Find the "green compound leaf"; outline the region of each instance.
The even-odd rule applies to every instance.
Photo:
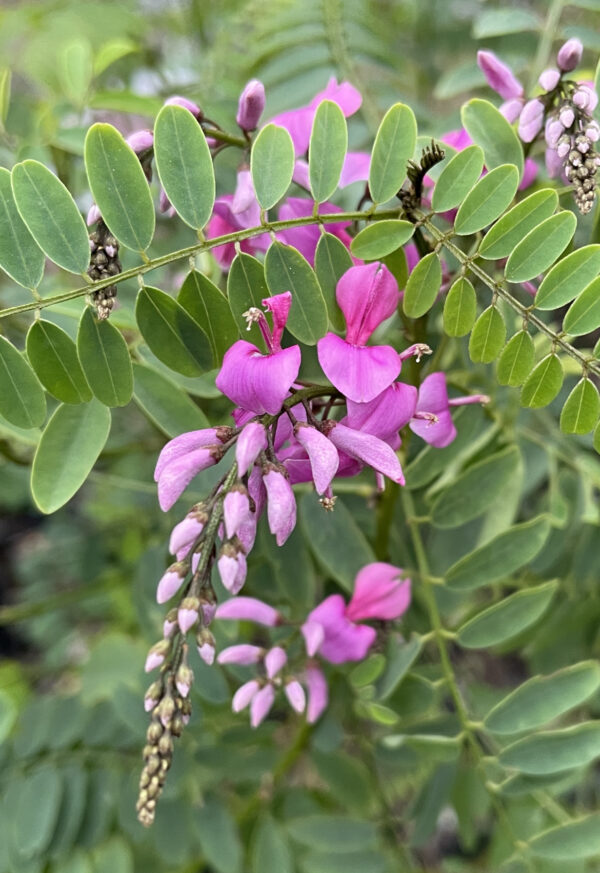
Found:
[[[369,261],[377,260],[393,252],[405,243],[412,237],[415,227],[411,222],[402,220],[383,220],[372,223],[359,232],[352,241],[350,248],[353,255],[358,258]]]
[[[406,286],[403,301],[403,309],[406,315],[412,318],[417,318],[425,314],[433,305],[440,289],[442,278],[441,264],[438,255],[433,252],[419,260],[409,277]]]
[[[20,790],[16,813],[16,832],[15,836],[18,852],[22,860],[28,860],[42,853],[50,842],[58,817],[63,789],[63,780],[57,767],[51,764],[46,764],[24,777]]]
[[[505,578],[532,560],[539,552],[547,539],[550,529],[550,523],[544,516],[531,521],[513,526],[484,545],[461,559],[450,568],[446,575],[446,582],[449,587],[458,590],[472,590]]]
[[[499,644],[516,636],[539,619],[548,607],[558,587],[556,580],[535,587],[521,590],[483,611],[465,623],[457,632],[457,640],[464,648],[484,648]]]
[[[74,342],[66,332],[51,322],[39,319],[33,322],[27,335],[26,346],[28,358],[36,374],[46,389],[62,402],[77,404],[91,400],[92,394],[81,367]]]
[[[503,766],[515,768],[524,773],[535,775],[545,775],[587,765],[600,756],[600,721],[590,721],[565,729],[538,733],[517,741],[506,748],[499,754],[499,761]]]
[[[251,173],[257,199],[261,207],[265,210],[272,208],[286,193],[291,183],[294,168],[295,156],[293,142],[287,130],[274,124],[267,124],[259,133],[254,141],[251,153]]]
[[[194,319],[169,295],[158,289],[146,286],[139,290],[136,302],[136,318],[140,331],[150,349],[157,358],[171,369],[185,376],[197,376],[212,368],[212,352],[208,337]]]
[[[347,123],[344,114],[337,104],[327,99],[319,104],[314,117],[309,148],[309,177],[312,196],[318,204],[326,201],[336,191],[346,155],[348,143]]]
[[[539,834],[528,842],[528,849],[535,856],[556,862],[564,861],[568,863],[575,859],[582,859],[595,857],[600,854],[600,815],[590,815],[590,816],[553,827]]]
[[[88,130],[84,147],[85,164],[90,188],[104,221],[112,233],[124,246],[138,252],[145,251],[152,241],[155,227],[155,212],[149,186],[138,158],[119,132],[110,124],[96,123]]]
[[[348,817],[322,814],[323,815],[310,815],[293,819],[288,823],[288,831],[293,839],[302,845],[319,850],[323,850],[331,854],[348,853],[370,848],[375,844],[377,837],[375,826],[370,822]]]
[[[95,397],[108,407],[125,406],[132,397],[133,387],[133,378],[131,361],[126,342],[118,329],[107,320],[98,321],[90,307],[86,307],[81,318],[77,338],[77,352],[88,383]]]
[[[10,422],[19,427],[28,429],[40,426],[44,421],[46,414],[46,400],[44,392],[35,374],[21,353],[4,337],[0,336],[0,414]]]
[[[201,230],[210,219],[215,197],[215,181],[212,157],[204,134],[197,120],[188,109],[176,105],[163,106],[156,119],[154,131],[154,155],[161,183],[171,203],[184,222],[196,230]]]
[[[558,204],[558,195],[554,189],[543,189],[530,195],[508,211],[486,234],[479,247],[478,254],[484,258],[492,260],[507,257],[524,236],[553,214]]]
[[[519,451],[514,445],[478,462],[459,475],[452,484],[439,493],[432,506],[432,521],[435,526],[443,528],[451,528],[459,526],[484,513],[492,504],[500,493],[507,480],[521,463]]]
[[[598,422],[600,414],[600,396],[596,387],[588,378],[582,378],[573,389],[569,395],[562,410],[560,418],[560,428],[563,433],[585,434],[593,430]]]
[[[466,277],[460,277],[454,282],[446,296],[443,313],[443,324],[445,333],[452,337],[459,337],[467,335],[474,325],[477,309],[477,302],[476,293],[471,282]]]
[[[548,310],[560,307],[569,302],[579,295],[600,272],[600,245],[587,245],[571,253],[564,258],[551,269],[543,280],[536,294],[535,303],[536,307],[543,310]]]
[[[251,866],[251,873],[294,873],[294,867],[292,855],[287,837],[283,830],[268,813],[260,818],[252,837]]]
[[[506,335],[506,326],[503,316],[495,306],[490,306],[481,313],[474,326],[469,341],[469,354],[472,361],[476,362],[489,363],[497,357],[505,343]]]
[[[133,399],[152,422],[170,438],[185,432],[209,427],[209,422],[202,411],[181,388],[161,373],[143,365],[133,363],[134,382]]]
[[[84,483],[106,442],[110,430],[111,418],[110,410],[94,398],[90,403],[75,405],[62,405],[57,408],[44,430],[33,461],[31,480],[32,495],[37,506],[43,513],[50,514],[68,502]]]
[[[521,330],[511,338],[501,353],[497,367],[497,376],[499,384],[516,387],[522,385],[534,366],[535,351],[533,341],[527,330]]]
[[[496,220],[504,211],[512,200],[517,190],[519,178],[516,168],[512,165],[504,164],[496,168],[482,177],[466,196],[459,209],[455,221],[455,232],[460,235],[468,235],[478,232]]]
[[[484,158],[483,151],[476,145],[472,145],[454,155],[444,168],[435,185],[432,201],[432,207],[435,212],[444,212],[459,205],[480,177],[483,168]]]
[[[398,102],[388,110],[381,122],[375,140],[372,152],[369,179],[369,189],[374,203],[383,203],[394,197],[406,177],[406,162],[413,157],[416,143],[417,129],[416,119],[411,108],[404,104]]]
[[[586,701],[600,688],[600,665],[594,661],[587,661],[567,667],[547,676],[536,676],[523,683],[495,706],[487,715],[484,721],[486,729],[497,734],[511,734],[534,730]]]
[[[541,408],[551,403],[558,394],[562,386],[564,375],[562,364],[556,355],[549,354],[539,362],[526,380],[521,391],[520,401],[522,406],[533,408]]]
[[[513,164],[517,169],[519,178],[523,175],[524,159],[522,146],[516,132],[510,124],[493,104],[486,100],[476,98],[469,101],[462,107],[461,114],[462,122],[474,143],[481,147],[484,153],[485,163],[488,170],[492,170],[502,164]]]
[[[600,326],[600,276],[588,285],[570,307],[563,321],[563,330],[573,336],[580,336],[591,332]]]
[[[265,257],[265,277],[271,296],[290,290],[292,294],[292,303],[286,329],[303,344],[314,345],[327,332],[328,326],[327,308],[316,275],[304,257],[294,247],[275,241],[270,246]]]
[[[260,331],[257,324],[253,324],[247,332],[247,322],[243,314],[252,307],[262,308],[261,300],[269,296],[269,290],[266,283],[263,264],[255,258],[241,251],[233,260],[229,273],[227,283],[227,295],[232,314],[236,323],[246,339],[255,344],[259,343],[261,338]]]
[[[225,353],[239,337],[239,332],[235,322],[227,299],[217,286],[203,274],[194,270],[187,276],[178,294],[177,301],[184,309],[199,325],[208,337],[212,348],[215,366],[220,366]]]
[[[44,272],[45,256],[33,238],[19,213],[14,199],[11,182],[11,173],[4,168],[0,168],[0,267],[15,281],[22,286],[33,289],[39,285]]]
[[[512,252],[508,259],[505,269],[505,277],[509,282],[518,283],[530,280],[549,268],[562,253],[573,237],[578,221],[572,212],[564,211],[552,216],[544,221],[525,236]]]
[[[353,264],[352,258],[346,247],[339,238],[329,233],[324,233],[320,236],[315,255],[315,270],[327,307],[330,325],[335,330],[341,332],[345,331],[345,319],[336,301],[336,291],[337,283],[341,277]]]
[[[27,160],[15,165],[12,171],[11,180],[14,199],[20,215],[37,244],[54,263],[66,270],[78,274],[86,273],[90,260],[89,239],[85,223],[70,193],[59,179],[44,165],[34,160]],[[36,254],[35,264],[40,263]]]

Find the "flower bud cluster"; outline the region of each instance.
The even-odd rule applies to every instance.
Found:
[[[91,279],[96,281],[112,277],[122,272],[122,266],[118,256],[119,248],[117,240],[110,232],[98,214],[96,226],[89,236],[90,242],[90,265],[87,272]],[[111,285],[93,292],[91,296],[92,302],[96,309],[99,320],[108,318],[113,308],[117,292],[117,285]]]

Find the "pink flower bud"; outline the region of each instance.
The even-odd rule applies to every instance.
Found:
[[[175,620],[170,620],[168,616],[163,623],[163,637],[168,640],[173,634],[177,626],[177,622],[175,617]]]
[[[268,501],[267,510],[269,529],[276,539],[277,545],[282,546],[290,535],[296,525],[296,504],[292,488],[286,474],[275,468],[271,467],[263,477],[263,482],[266,488]]]
[[[244,475],[252,465],[262,450],[266,449],[267,443],[265,427],[259,422],[249,422],[243,429],[238,437],[236,445],[236,458],[238,465],[238,472],[240,476]]]
[[[236,121],[240,128],[245,131],[252,131],[257,127],[265,106],[265,92],[264,85],[259,80],[253,79],[247,83],[240,96]]]
[[[207,518],[205,514],[197,511],[193,511],[174,527],[171,534],[169,542],[169,552],[179,557],[180,553],[184,553],[181,557],[185,556],[195,541],[200,535],[206,522]]]
[[[250,680],[238,688],[232,700],[232,708],[235,713],[239,712],[248,706],[252,699],[260,688],[260,683],[256,680]]]
[[[274,688],[271,684],[267,684],[254,695],[250,704],[250,715],[251,727],[256,728],[266,718],[274,702],[275,696]]]
[[[600,137],[600,128],[596,122],[593,122],[586,128],[585,133],[586,137],[592,142],[597,142]]]
[[[255,598],[244,596],[231,598],[218,606],[215,615],[217,619],[241,620],[245,620],[272,627],[278,625],[281,621],[281,616],[279,612],[271,606]]]
[[[506,119],[511,124],[517,120],[521,113],[524,103],[523,98],[513,98],[506,101],[501,105],[500,110],[501,113]]]
[[[322,671],[317,667],[313,665],[306,668],[306,681],[308,692],[307,723],[311,724],[315,723],[326,708],[328,703],[328,688],[326,679]]]
[[[564,72],[569,72],[577,67],[581,59],[583,51],[583,46],[580,40],[576,38],[570,38],[560,48],[557,55],[557,62],[560,69]]]
[[[542,88],[547,92],[552,91],[557,85],[560,80],[560,72],[552,68],[543,71],[538,80],[541,88]]]
[[[554,118],[549,118],[546,123],[545,132],[545,137],[547,145],[551,148],[555,149],[561,136],[564,134],[564,128],[560,121]]]
[[[223,504],[223,509],[225,529],[228,538],[230,539],[235,536],[243,523],[247,520],[250,513],[250,509],[248,493],[244,487],[240,486],[231,490],[225,497]]]
[[[524,106],[519,121],[518,133],[521,139],[525,142],[532,142],[542,128],[545,108],[543,103],[537,99],[529,100]]]
[[[264,661],[267,677],[272,680],[285,665],[287,662],[287,655],[284,649],[278,646],[275,646],[267,652]]]
[[[289,703],[295,711],[301,714],[305,710],[306,704],[306,696],[304,690],[301,685],[297,680],[290,680],[285,686],[285,693]]]
[[[221,580],[224,586],[231,594],[236,595],[241,589],[245,582],[247,571],[247,562],[245,553],[226,543],[223,547],[217,563]]]
[[[561,110],[559,114],[559,120],[564,128],[570,128],[574,121],[575,117],[573,109],[568,106],[564,106]]]
[[[86,221],[87,225],[90,226],[94,224],[101,218],[101,214],[99,208],[94,202],[88,211]]]
[[[237,664],[246,665],[255,664],[262,659],[264,653],[264,649],[258,646],[247,644],[240,644],[228,647],[222,650],[217,657],[218,664]]]
[[[353,596],[345,611],[346,617],[354,622],[371,619],[390,620],[399,618],[406,610],[410,604],[411,596],[411,580],[404,577],[403,572],[400,568],[381,562],[374,562],[363,567],[356,576]]]
[[[203,661],[210,666],[214,663],[216,649],[216,645],[214,637],[211,632],[204,628],[202,628],[198,633],[196,639],[198,653]]]
[[[176,95],[175,94],[167,99],[164,104],[165,106],[172,105],[179,106],[186,109],[197,118],[203,114],[199,106],[187,98]]]
[[[199,616],[200,604],[198,598],[194,597],[186,597],[181,603],[178,609],[177,617],[179,626],[182,633],[186,633],[199,621]]]
[[[170,647],[169,641],[162,639],[151,647],[148,653],[145,664],[145,672],[149,672],[163,664],[166,656],[169,651]]]
[[[186,664],[181,664],[177,672],[175,682],[179,694],[184,698],[188,696],[193,680],[193,673]]]
[[[153,147],[153,132],[150,130],[140,130],[133,133],[126,138],[126,142],[132,149],[138,155]]]
[[[180,563],[173,563],[158,582],[156,598],[158,603],[162,604],[170,600],[181,587],[187,574],[187,567]]]
[[[583,111],[590,115],[594,111],[598,103],[598,97],[595,89],[586,83],[581,83],[575,92],[572,99],[574,104]]]
[[[569,141],[564,141],[560,142],[557,146],[557,153],[560,158],[563,159],[568,155],[571,149],[570,138]]]
[[[328,438],[314,427],[299,421],[294,428],[294,435],[296,439],[305,450],[309,457],[315,488],[318,494],[323,494],[330,485],[337,471],[339,464],[339,456],[336,448]]]
[[[523,87],[514,75],[508,66],[501,61],[493,52],[482,50],[477,52],[477,62],[480,68],[483,72],[490,87],[494,90],[505,100],[521,97],[523,94]]]

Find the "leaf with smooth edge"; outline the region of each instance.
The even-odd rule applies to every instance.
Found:
[[[516,168],[512,165],[505,164],[496,168],[482,177],[466,196],[458,210],[455,221],[455,232],[460,235],[467,235],[478,232],[496,220],[504,211],[512,200],[517,190],[519,178]]]
[[[310,851],[300,860],[300,868],[303,873],[368,873],[385,873],[390,870],[386,857],[382,854],[373,850],[353,851],[348,853],[332,854],[325,850],[321,851]]]
[[[417,130],[416,120],[412,109],[405,104],[397,103],[388,110],[381,122],[375,140],[372,152],[369,179],[369,189],[374,203],[383,203],[394,197],[406,177],[406,162],[413,157],[416,142]]]
[[[15,838],[21,860],[30,859],[44,851],[50,842],[58,817],[63,789],[61,773],[54,764],[46,764],[24,777],[20,789],[16,813],[16,829]]]
[[[539,552],[547,539],[550,529],[550,522],[543,516],[531,521],[516,525],[501,533],[484,545],[459,560],[448,570],[445,578],[448,586],[457,590],[472,590],[505,578],[531,561]]]
[[[345,320],[336,300],[336,291],[337,283],[341,277],[353,264],[352,258],[348,250],[339,238],[329,233],[323,233],[320,237],[315,254],[315,272],[324,297],[328,312],[330,326],[337,331],[342,333],[345,329]]]
[[[193,269],[187,276],[178,294],[177,301],[200,326],[209,339],[213,353],[215,366],[220,366],[225,353],[239,337],[239,331],[235,322],[227,299],[217,286],[203,274]]]
[[[582,378],[573,389],[569,395],[562,410],[560,418],[560,428],[562,432],[567,433],[585,434],[593,430],[597,423],[600,415],[600,398],[596,386],[587,378]]]
[[[15,203],[11,182],[11,173],[4,168],[0,168],[0,267],[17,283],[28,288],[37,288],[43,275],[45,262],[45,256],[35,241],[21,217]]]
[[[469,354],[472,361],[477,362],[490,363],[498,356],[505,342],[506,336],[506,326],[503,316],[496,307],[492,305],[482,312],[474,326],[469,341]]]
[[[145,251],[152,241],[155,227],[155,211],[149,186],[138,158],[119,132],[111,124],[95,123],[89,130],[86,136],[84,148],[85,163],[90,189],[104,221],[116,238],[125,246],[135,251]]]
[[[399,645],[399,641],[390,635],[386,653],[386,665],[384,673],[377,682],[376,695],[378,700],[385,700],[393,693],[418,657],[423,645],[422,638],[414,633],[409,641]]]
[[[99,321],[95,316],[90,306],[85,308],[80,321],[77,338],[77,353],[88,383],[95,397],[108,407],[125,406],[131,398],[133,390],[133,379],[131,361],[126,342],[118,329],[108,320]]]
[[[136,319],[142,335],[154,355],[171,369],[186,376],[197,376],[212,368],[212,352],[209,339],[199,325],[171,296],[156,288],[146,286],[139,290],[136,302]]]
[[[480,613],[461,626],[457,632],[457,643],[466,648],[484,648],[496,645],[514,637],[537,621],[545,612],[559,585],[555,580],[535,587],[524,589],[509,596]]]
[[[50,514],[68,502],[84,483],[106,442],[110,430],[111,418],[110,410],[94,398],[90,403],[75,405],[60,405],[53,414],[44,430],[33,461],[31,480],[31,489],[35,503],[43,513]]]
[[[243,313],[252,307],[262,308],[262,300],[270,295],[266,282],[263,264],[255,258],[248,254],[241,252],[236,255],[233,261],[229,273],[227,283],[227,295],[232,314],[238,326],[246,339],[257,344],[261,338],[260,330],[257,324],[252,324],[249,332],[247,329],[248,325]]]
[[[528,233],[517,245],[508,258],[505,269],[505,277],[509,282],[518,283],[530,280],[549,268],[562,253],[573,237],[577,224],[577,220],[572,212],[564,211],[550,217]]]
[[[354,256],[363,260],[372,261],[377,260],[394,251],[404,244],[412,237],[415,227],[411,222],[403,220],[395,220],[391,219],[374,222],[368,225],[355,236],[350,245],[351,252]]]
[[[346,155],[348,143],[347,123],[344,115],[338,104],[324,99],[318,106],[314,117],[309,148],[309,175],[311,191],[316,202],[321,203],[329,199],[337,188]]]
[[[600,455],[600,422],[596,427],[594,431],[593,440],[593,447],[596,452]]]
[[[35,374],[21,353],[4,337],[0,336],[0,414],[10,422],[19,427],[28,429],[40,426],[44,421],[46,414],[46,400],[44,392]]]
[[[87,38],[76,38],[64,46],[58,57],[58,74],[64,91],[77,107],[84,107],[85,99],[93,77],[93,57],[92,48]]]
[[[527,330],[521,330],[511,338],[503,350],[497,365],[497,377],[500,384],[516,387],[522,384],[528,376],[534,366],[535,350],[533,341]]]
[[[457,337],[464,336],[470,332],[475,321],[477,309],[477,300],[475,291],[471,282],[465,277],[459,277],[453,284],[448,292],[444,303],[443,318],[444,330],[448,336]]]
[[[484,723],[487,730],[497,734],[511,734],[534,730],[579,705],[592,696],[600,686],[600,665],[595,661],[587,661],[567,667],[547,676],[536,676],[526,681],[493,707],[485,718]]]
[[[519,178],[523,175],[524,160],[523,149],[517,134],[511,125],[494,105],[486,100],[476,98],[469,101],[462,107],[461,114],[462,122],[474,143],[480,146],[484,152],[485,164],[488,170],[492,170],[502,164],[512,164],[516,166]]]
[[[571,862],[575,859],[593,858],[600,854],[600,815],[596,814],[553,827],[537,835],[528,842],[529,851],[535,856],[558,862],[562,861]]]
[[[435,185],[432,200],[432,207],[435,212],[444,212],[459,205],[480,177],[483,168],[484,158],[483,151],[476,145],[472,145],[457,153],[445,167]]]
[[[332,854],[352,852],[372,847],[376,841],[377,836],[375,826],[370,822],[343,816],[321,814],[301,817],[290,820],[287,827],[292,838],[299,843],[314,849],[322,849]]]
[[[544,278],[537,292],[535,299],[536,307],[543,310],[548,310],[560,307],[577,297],[595,278],[600,271],[600,245],[596,244],[583,247],[569,254],[554,266]]]
[[[12,171],[11,180],[14,199],[20,216],[37,244],[54,263],[66,270],[78,274],[86,273],[90,260],[89,239],[85,223],[70,193],[60,180],[46,167],[38,161],[29,159],[15,165]]]
[[[304,257],[294,247],[275,241],[270,246],[265,257],[265,277],[271,296],[287,291],[292,292],[292,303],[286,327],[288,331],[302,343],[313,346],[328,330],[328,317],[326,305],[316,275]]]
[[[593,331],[600,326],[600,276],[590,283],[572,304],[565,316],[563,323],[563,330],[573,336],[584,335]]]
[[[28,359],[36,374],[46,389],[62,402],[75,404],[88,401],[93,397],[80,365],[75,344],[66,332],[51,322],[39,319],[31,325],[27,335],[26,346]]]
[[[433,525],[443,528],[452,528],[463,524],[480,515],[488,509],[501,491],[508,477],[512,475],[517,467],[521,463],[520,454],[516,446],[511,446],[474,464],[462,473],[446,488],[435,499],[431,510]]]
[[[503,766],[511,767],[532,775],[542,775],[559,772],[587,765],[600,756],[600,721],[589,721],[561,730],[540,732],[526,737],[506,747],[499,755],[499,761]]]
[[[267,124],[259,133],[253,144],[251,154],[251,173],[257,199],[261,207],[265,210],[272,208],[286,193],[292,180],[295,160],[294,145],[287,130],[273,124]]]
[[[208,865],[220,873],[242,873],[242,849],[238,827],[232,815],[223,803],[213,796],[196,812],[197,832],[203,854]]]
[[[551,403],[558,394],[562,386],[564,375],[563,367],[558,357],[553,354],[549,354],[539,362],[526,380],[521,390],[520,402],[522,406],[533,408],[541,408]]]
[[[507,257],[524,236],[553,214],[558,204],[558,195],[554,189],[542,189],[529,196],[513,207],[500,218],[486,234],[479,247],[478,254],[484,258],[492,260]]]
[[[156,119],[154,131],[154,155],[160,180],[169,200],[182,219],[194,229],[201,230],[210,218],[215,198],[215,182],[213,162],[206,138],[197,120],[188,109],[176,105],[163,106]]]
[[[133,363],[134,382],[133,399],[153,423],[169,437],[174,437],[185,432],[209,427],[209,422],[202,411],[181,388],[162,374],[144,365]]]
[[[403,309],[406,315],[412,318],[417,318],[425,314],[434,304],[441,285],[442,277],[441,264],[437,253],[432,252],[419,260],[408,278],[403,299]]]
[[[251,867],[251,873],[294,873],[294,866],[291,852],[286,834],[270,814],[266,814],[259,819],[252,836]]]

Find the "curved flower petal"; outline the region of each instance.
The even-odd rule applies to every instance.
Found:
[[[365,152],[348,152],[343,165],[339,183],[339,187],[343,188],[356,181],[365,181],[369,179],[370,163],[370,154]]]
[[[337,450],[331,441],[322,433],[310,425],[299,423],[294,429],[294,433],[297,440],[306,451],[309,457],[314,484],[318,494],[322,494],[329,486],[337,471],[339,464],[339,458]]]
[[[361,461],[399,484],[404,485],[405,481],[399,459],[392,448],[385,442],[372,435],[358,431],[337,423],[330,433],[329,437],[334,444],[345,453]]]
[[[331,77],[325,89],[317,94],[308,106],[312,109],[316,109],[323,100],[329,100],[336,103],[340,108],[346,117],[353,115],[360,107],[362,103],[362,96],[358,90],[350,83],[345,81],[338,84],[336,77]]]
[[[357,403],[351,400],[347,400],[347,425],[353,429],[359,430],[377,437],[387,442],[398,434],[401,429],[410,421],[416,409],[418,392],[414,386],[399,382],[395,382],[372,400],[366,403]]]
[[[167,511],[174,505],[193,478],[201,471],[215,464],[220,458],[215,455],[216,446],[200,448],[172,461],[162,469],[158,482],[158,499],[162,510]]]
[[[339,280],[336,290],[336,299],[345,317],[347,325],[346,341],[353,344],[365,345],[372,333],[381,323],[395,312],[400,300],[397,283],[387,267],[376,262],[371,264],[355,266],[347,270]]]
[[[236,404],[257,414],[269,413],[274,414],[278,412],[299,372],[301,354],[298,346],[293,346],[269,355],[262,355],[256,347],[250,343],[240,339],[225,354],[222,367],[216,379],[216,387]]]
[[[216,428],[206,428],[198,430],[184,433],[166,443],[159,455],[156,465],[154,475],[154,480],[157,481],[165,467],[173,461],[199,448],[210,445],[213,445],[219,442],[218,431]]]
[[[271,469],[263,477],[263,481],[267,494],[267,514],[270,532],[276,537],[276,541],[279,546],[283,545],[290,535],[296,525],[296,504],[294,494],[287,476],[275,469]]]
[[[514,75],[511,69],[498,58],[492,51],[480,50],[477,54],[477,62],[480,68],[483,72],[490,87],[494,90],[505,100],[523,96],[523,86]]]
[[[324,674],[320,668],[315,665],[309,665],[306,670],[306,682],[308,693],[307,716],[307,721],[310,725],[316,722],[328,705],[328,685]]]
[[[299,109],[291,110],[280,114],[271,119],[271,123],[285,128],[289,133],[293,143],[296,156],[304,155],[307,152],[310,139],[314,114],[314,109],[307,107]]]
[[[358,402],[367,402],[373,399],[384,390],[396,379],[401,369],[401,361],[397,352],[389,346],[373,346],[369,347],[352,345],[333,333],[329,333],[317,343],[318,358],[324,373],[334,386],[349,399]]]
[[[318,648],[318,653],[324,658],[332,663],[341,663],[362,660],[375,640],[376,634],[375,630],[369,627],[353,624],[347,617],[345,613],[346,607],[345,601],[341,595],[332,595],[327,598],[308,615],[307,626],[320,625],[323,630],[323,638]],[[306,638],[305,630],[303,625],[302,631]]]
[[[403,577],[403,571],[399,568],[384,562],[374,562],[362,568],[356,577],[353,596],[346,610],[346,616],[353,621],[369,619],[392,620],[401,616],[409,606],[411,597],[411,580]]]
[[[457,433],[449,411],[446,410],[440,413],[437,413],[438,421],[434,422],[423,420],[413,419],[410,424],[410,429],[428,443],[437,448],[443,448],[450,444],[455,438]]]

